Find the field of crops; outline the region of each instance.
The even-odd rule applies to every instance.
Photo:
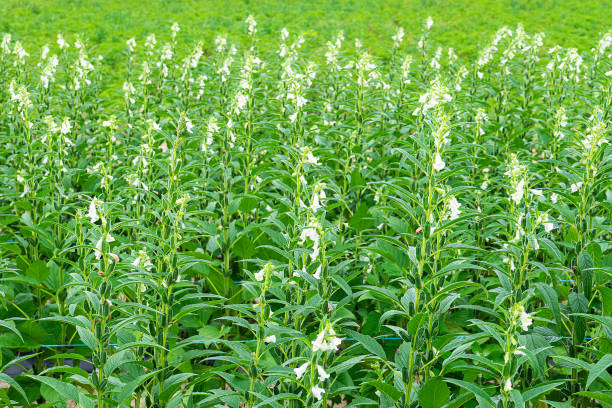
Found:
[[[501,27],[473,59],[436,43],[436,20],[424,20],[413,45],[400,27],[387,42],[388,59],[369,54],[367,43],[339,32],[310,53],[301,34],[281,29],[274,43],[261,41],[258,23],[251,15],[242,22],[247,46],[218,35],[211,46],[183,41],[179,24],[158,28],[166,32],[122,40],[121,68],[112,67],[82,37],[58,35],[50,45],[35,49],[8,34],[1,38],[0,52],[0,405],[8,407],[250,407],[558,408],[612,407],[612,154],[612,31],[593,37],[590,52],[562,47],[520,26]],[[108,76],[123,75],[118,87]]]

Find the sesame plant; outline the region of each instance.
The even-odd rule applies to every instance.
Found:
[[[612,159],[610,143],[612,111],[612,31],[594,39],[590,54],[548,43],[543,33],[529,34],[521,27],[501,28],[473,59],[459,58],[454,50],[437,47],[434,21],[427,19],[418,31],[416,52],[410,51],[402,28],[389,41],[389,55],[375,56],[357,39],[347,40],[342,32],[308,49],[304,37],[281,30],[277,44],[259,44],[257,21],[250,15],[244,23],[249,42],[239,45],[220,35],[212,44],[182,42],[179,24],[172,25],[168,42],[153,35],[126,40],[119,86],[107,77],[106,60],[82,38],[57,37],[57,42],[36,51],[5,33],[0,46],[0,399],[5,407],[354,407],[487,407],[496,408],[612,406],[612,227]]]

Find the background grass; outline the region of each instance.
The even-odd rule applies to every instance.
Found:
[[[170,24],[175,21],[181,25],[181,35],[187,44],[201,40],[209,51],[213,47],[212,41],[217,34],[226,33],[231,40],[239,42],[246,40],[244,18],[252,13],[258,22],[260,44],[275,45],[281,28],[286,27],[293,33],[304,33],[311,47],[318,47],[342,28],[349,39],[358,37],[372,53],[383,56],[391,43],[390,38],[398,25],[405,29],[408,42],[413,43],[423,21],[429,14],[435,19],[434,38],[440,45],[455,47],[461,54],[473,55],[484,42],[502,25],[514,26],[522,22],[528,32],[544,31],[550,42],[586,51],[592,48],[600,33],[609,29],[612,18],[612,3],[607,0],[469,0],[465,1],[451,0],[323,0],[315,1],[267,0],[38,0],[1,0],[3,11],[0,16],[0,32],[9,32],[17,39],[21,40],[30,52],[37,51],[36,47],[55,42],[58,31],[64,33],[68,39],[77,34],[88,40],[89,46],[96,46],[98,52],[114,60],[119,57],[126,39],[131,37],[142,38],[152,32],[169,34]]]
[[[120,103],[122,99],[121,85],[125,77],[125,41],[134,36],[140,49],[146,36],[155,33],[159,43],[169,40],[171,23],[178,22],[181,28],[179,43],[191,47],[201,40],[205,55],[214,51],[214,38],[221,34],[227,36],[229,42],[245,46],[249,41],[244,20],[251,13],[258,23],[258,45],[261,50],[277,50],[281,28],[285,27],[293,34],[303,34],[306,40],[304,52],[324,52],[325,45],[339,30],[343,30],[347,39],[344,47],[350,52],[355,38],[359,38],[371,54],[383,57],[390,55],[393,36],[400,25],[405,31],[404,48],[416,54],[417,37],[427,16],[434,18],[432,39],[437,46],[452,47],[462,57],[474,57],[500,27],[507,26],[513,28],[521,22],[528,32],[542,32],[546,33],[545,46],[557,44],[587,52],[594,47],[602,33],[612,28],[612,2],[608,0],[316,0],[308,1],[280,0],[0,0],[0,33],[7,32],[20,41],[31,55],[37,57],[44,43],[56,47],[57,34],[61,33],[72,44],[77,36],[86,41],[91,58],[102,54],[105,59],[104,70],[105,93],[108,99]],[[184,48],[179,54],[189,52]]]

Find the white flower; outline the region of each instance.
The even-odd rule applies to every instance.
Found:
[[[525,350],[527,348],[524,346],[519,346],[513,353],[514,355],[521,356],[525,355],[525,353],[521,350]]]
[[[65,117],[62,122],[60,130],[60,133],[63,135],[69,134],[72,128],[70,121],[71,120],[67,117]]]
[[[319,242],[320,238],[317,230],[313,226],[309,226],[309,227],[303,229],[299,239],[303,242],[304,242],[306,238],[308,238],[314,242]]]
[[[235,98],[236,112],[238,113],[244,109],[248,102],[248,99],[246,95],[242,93],[238,93]]]
[[[151,119],[147,119],[147,123],[149,131],[149,132],[154,131],[161,131],[161,127],[158,123]]]
[[[301,95],[297,95],[296,98],[295,103],[296,101],[296,107],[300,108],[305,106],[308,101],[306,98]]]
[[[320,276],[322,269],[322,268],[323,267],[319,266],[313,275],[314,278],[318,280],[320,280],[321,276]]]
[[[126,101],[129,101],[129,103],[135,103],[135,99],[131,96],[136,93],[136,91],[132,83],[128,81],[125,81],[123,85],[124,97]]]
[[[320,332],[317,337],[312,343],[313,348],[313,352],[320,351],[336,351],[341,343],[341,340],[337,337],[335,337],[335,332],[330,326]]]
[[[110,235],[110,233],[106,233],[108,234],[102,236],[98,241],[96,244],[95,248],[96,248],[94,252],[95,254],[96,259],[100,259],[102,255],[101,251],[102,249],[103,242],[105,242],[110,243],[115,241],[115,238]],[[110,255],[114,257],[115,259],[116,255],[112,254]]]
[[[187,117],[184,118],[185,122],[185,126],[188,133],[192,134],[194,126],[190,119]]]
[[[399,27],[396,33],[392,38],[395,47],[399,47],[402,41],[405,34],[405,32],[403,28],[401,27]]]
[[[275,335],[272,335],[265,337],[264,340],[265,343],[275,343],[276,341],[276,337]]]
[[[129,52],[133,52],[136,46],[136,42],[134,38],[131,38],[126,41],[127,48],[128,47]]]
[[[249,35],[254,35],[256,31],[256,28],[255,28],[257,24],[253,16],[251,15],[249,15],[245,21],[246,24],[247,22],[248,27],[248,31]]]
[[[324,190],[325,184],[323,183],[317,183],[314,188],[314,191],[312,200],[311,205],[310,207],[313,212],[317,212],[321,207],[322,209],[321,200],[326,198],[326,195]]]
[[[437,171],[439,171],[445,168],[445,163],[442,159],[440,154],[438,153],[436,153],[434,159],[434,169]]]
[[[10,47],[11,35],[7,33],[8,34],[4,34],[0,43],[0,49],[3,53],[8,54],[12,53],[11,52]]]
[[[452,96],[448,93],[448,88],[437,78],[431,82],[431,88],[425,93],[420,95],[419,100],[419,106],[413,111],[413,115],[417,117],[420,113],[425,114],[429,110],[441,104],[446,103],[452,100]]]
[[[512,382],[510,378],[508,378],[505,382],[503,391],[508,392],[514,389],[512,387]]]
[[[108,120],[103,121],[102,124],[103,127],[107,127],[112,130],[117,130],[119,126],[115,115],[111,115]]]
[[[551,232],[554,228],[554,224],[551,220],[548,214],[544,214],[541,219],[543,227],[547,233]]]
[[[285,28],[284,27],[281,31],[281,41],[283,41],[283,42],[288,38],[289,34],[288,30]]]
[[[44,66],[41,73],[40,79],[43,86],[46,90],[48,88],[50,83],[54,81],[54,77],[59,61],[57,55],[52,55],[54,56],[50,57]],[[42,60],[46,59],[46,53],[48,53],[48,47],[43,49],[43,53]]]
[[[217,121],[215,117],[211,117],[207,126],[207,132],[211,134],[217,133],[220,129],[220,128],[217,123]],[[232,127],[231,118],[229,123],[228,121],[228,123],[227,127],[230,128]]]
[[[570,185],[570,188],[572,193],[576,192],[580,190],[583,184],[582,182],[577,182],[579,183],[574,183]]]
[[[555,193],[554,192],[551,196],[551,202],[553,203],[557,203],[558,199],[558,195]]]
[[[535,195],[541,197],[543,196],[543,194],[541,190],[535,189],[530,189],[530,192]]]
[[[523,331],[527,331],[530,325],[532,325],[533,321],[531,318],[530,314],[526,313],[524,309],[524,307],[521,311],[519,319],[520,321],[521,327]]]
[[[515,191],[511,196],[512,200],[518,205],[522,199],[524,194],[524,180],[521,180],[518,184],[515,189]]]
[[[69,47],[69,45],[64,39],[61,34],[58,34],[57,37],[57,43],[59,46],[60,50]]]
[[[427,19],[425,24],[428,31],[432,26],[433,26],[434,22],[431,16],[430,15]]]
[[[306,156],[306,161],[311,164],[316,165],[320,165],[320,163],[318,160],[318,158],[313,155],[312,152],[308,152]]]
[[[317,369],[320,383],[321,382],[323,382],[331,376],[327,373],[325,371],[323,367],[319,365],[317,365]]]
[[[150,270],[150,269],[153,265],[150,261],[150,260],[147,254],[144,250],[139,250],[138,255],[132,263],[133,266],[142,268],[146,270]]]
[[[449,208],[451,213],[450,215],[450,219],[453,220],[457,218],[461,214],[461,210],[459,208],[462,206],[454,196],[453,196],[449,198],[448,203]]]
[[[225,47],[227,43],[227,42],[226,38],[219,36],[217,36],[214,41],[214,42],[217,47],[217,52],[222,52]]]
[[[272,267],[271,263],[266,263],[262,269],[258,272],[254,274],[255,279],[260,282],[264,280],[267,274],[272,271],[273,267]]]
[[[176,200],[175,204],[178,206],[182,206],[186,205],[189,201],[190,199],[190,195],[187,193],[183,195],[183,196]]]
[[[314,194],[313,197],[312,202],[310,207],[313,212],[317,212],[321,207],[319,199],[319,194]]]
[[[157,43],[155,34],[149,34],[151,35],[147,36],[145,43],[145,47],[149,48],[150,49],[154,48],[156,44]]]
[[[307,227],[303,229],[301,235],[300,234],[301,245],[305,244],[306,237],[313,241],[313,251],[310,255],[311,260],[315,260],[318,256],[320,251],[320,237],[318,231],[319,226],[316,220],[310,223]]]
[[[298,367],[293,369],[294,373],[295,373],[298,380],[303,376],[306,370],[310,363],[311,362],[307,362]]]
[[[97,214],[96,201],[97,201],[94,197],[89,205],[89,209],[87,215],[90,219],[91,224],[92,223],[96,223],[99,219],[98,212]]]
[[[318,399],[316,400],[321,400],[322,398],[322,396],[325,391],[325,390],[317,385],[315,385],[311,390],[313,395]]]
[[[312,261],[316,260],[320,252],[319,242],[315,242],[312,249],[313,251],[310,255],[310,257]]]

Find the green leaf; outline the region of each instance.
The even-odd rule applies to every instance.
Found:
[[[351,188],[359,187],[364,185],[364,180],[360,173],[359,168],[355,168],[351,173],[351,180],[350,182]]]
[[[612,317],[604,316],[600,316],[591,314],[581,313],[574,313],[571,315],[579,316],[591,319],[596,321],[602,324],[610,329],[612,329]]]
[[[7,374],[0,372],[0,381],[2,381],[8,384],[14,389],[28,402],[30,402],[28,397],[26,393],[19,383],[18,383],[12,378],[7,375]]]
[[[427,382],[420,390],[418,396],[418,400],[423,408],[439,408],[449,402],[450,396],[450,390],[441,377],[434,377]]]
[[[80,326],[76,326],[76,329],[83,343],[92,350],[96,350],[97,346],[98,346],[98,342],[91,331],[88,329],[84,328]]]
[[[393,401],[397,401],[398,399],[402,397],[402,393],[397,390],[396,388],[389,384],[378,381],[370,381],[364,384],[370,384],[371,385],[391,398]]]
[[[577,392],[576,395],[578,395],[594,399],[604,404],[612,405],[612,392],[607,392],[597,391],[595,392]]]
[[[558,262],[562,262],[564,261],[564,257],[563,255],[554,242],[546,238],[541,237],[543,238],[538,238],[538,243],[540,243],[545,250],[554,260]]]
[[[541,395],[546,393],[564,383],[564,381],[555,381],[547,383],[537,386],[533,387],[523,392],[523,400],[526,402],[538,397]]]
[[[36,375],[25,375],[28,377],[45,384],[53,389],[64,398],[64,402],[71,400],[78,403],[86,408],[94,408],[94,401],[81,393],[77,387],[69,383],[61,381],[55,378]]]
[[[396,353],[395,361],[398,369],[408,368],[410,359],[411,347],[411,342],[403,342],[398,349],[398,353]]]
[[[104,374],[109,377],[113,374],[115,370],[123,364],[133,361],[129,358],[130,354],[126,351],[120,351],[110,356],[106,362],[104,366]]]
[[[407,329],[410,334],[414,336],[416,335],[423,322],[426,318],[427,314],[424,312],[422,312],[417,314],[410,319],[410,321],[407,326]]]
[[[578,256],[578,265],[581,272],[583,272],[592,269],[594,264],[591,255],[587,252],[588,251],[582,250]]]
[[[203,336],[204,336],[211,339],[210,341],[204,341],[203,344],[207,347],[215,341],[213,340],[219,338],[219,331],[217,327],[210,325],[206,325],[198,329],[198,335]]]
[[[572,408],[572,405],[570,401],[558,402],[546,400],[544,400],[540,401],[549,405],[554,408]]]
[[[584,340],[586,329],[586,323],[584,318],[579,315],[579,313],[585,313],[588,309],[588,301],[585,296],[580,293],[573,292],[568,295],[570,308],[573,313],[572,315],[573,325],[573,344],[581,344]]]
[[[591,256],[586,250],[582,250],[578,257],[578,265],[583,282],[584,291],[584,295],[587,299],[591,299],[592,287],[592,277],[593,273],[592,269],[594,265],[593,260]]]
[[[368,211],[368,206],[361,203],[349,221],[349,226],[353,228],[358,231],[362,231],[372,226],[373,224],[373,218],[369,216]]]
[[[351,337],[355,338],[363,347],[370,352],[384,360],[386,360],[386,355],[382,346],[375,340],[371,337],[357,332],[349,329],[343,330]]]
[[[380,313],[374,311],[370,311],[366,317],[361,330],[364,334],[371,335],[375,335],[379,333],[380,329],[379,325]]]
[[[50,274],[50,270],[47,266],[45,262],[41,260],[37,260],[32,263],[28,267],[26,272],[26,276],[30,277],[36,280],[39,284],[45,281]]]
[[[604,286],[600,286],[598,289],[601,295],[600,298],[602,302],[603,306],[603,312],[604,316],[612,316],[612,288],[609,288]]]
[[[607,354],[600,359],[597,363],[593,365],[589,373],[586,384],[586,388],[588,389],[592,383],[604,373],[608,374],[607,371],[608,367],[612,364],[612,354]]]
[[[0,327],[3,327],[13,332],[14,333],[23,341],[21,334],[14,325],[10,322],[3,320],[0,319]]]
[[[232,252],[236,255],[241,259],[247,259],[253,255],[256,249],[250,237],[245,232],[232,247]]]
[[[56,403],[64,401],[64,397],[61,395],[53,388],[44,383],[40,385],[40,391],[41,395],[47,403]]]
[[[457,396],[454,395],[452,400],[443,406],[441,407],[444,408],[458,408],[464,406],[464,404],[473,399],[473,396],[471,392],[466,392]]]
[[[562,323],[560,308],[559,307],[558,296],[553,288],[541,282],[537,282],[535,285],[538,290],[544,298],[546,305],[550,308],[553,315],[554,320],[557,327],[561,327]]]
[[[148,379],[156,375],[160,370],[157,370],[140,376],[128,383],[121,387],[121,391],[117,397],[117,401],[121,404],[126,403],[126,400],[132,398],[132,395],[138,386],[139,386],[143,383]]]
[[[160,396],[160,398],[165,399],[169,397],[180,385],[182,383],[189,378],[197,374],[191,373],[180,373],[171,376],[164,381],[164,392]]]
[[[364,360],[368,356],[356,356],[343,361],[338,362],[337,360],[334,364],[328,371],[329,374],[334,373],[341,373],[348,370],[352,368],[357,364]]]
[[[495,404],[489,395],[481,388],[475,384],[466,382],[461,380],[450,378],[444,378],[444,381],[448,383],[454,384],[460,387],[465,389],[470,392],[475,396],[478,397],[488,404],[489,407],[495,408]]]
[[[525,406],[522,394],[519,390],[514,389],[509,392],[512,401],[514,402],[514,408],[524,408]]]

